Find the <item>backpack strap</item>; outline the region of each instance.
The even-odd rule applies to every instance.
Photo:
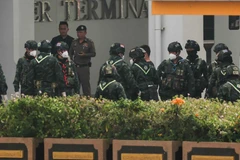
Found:
[[[237,86],[236,88],[232,83],[228,81],[227,83],[230,85],[240,94],[240,90],[238,88],[237,90]]]
[[[112,80],[114,81],[111,81],[105,85],[102,85],[101,82],[99,86],[102,91],[106,89],[109,85],[115,82],[116,82],[116,80]]]

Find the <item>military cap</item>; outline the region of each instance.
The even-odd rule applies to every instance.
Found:
[[[133,48],[131,51],[130,49],[129,56],[130,57],[135,59],[139,59],[144,58],[144,53],[146,52],[143,48],[137,47]]]
[[[168,45],[168,51],[171,52],[178,52],[182,50],[182,47],[180,43],[176,41],[171,43]]]
[[[50,41],[48,40],[44,40],[38,43],[38,50],[41,52],[50,52],[52,47]]]
[[[36,50],[38,47],[38,45],[36,41],[32,40],[28,40],[24,45],[24,49],[25,48]]]
[[[218,43],[214,48],[213,50],[216,54],[220,51],[225,49],[229,49],[228,48],[224,43]]]
[[[200,51],[200,47],[198,43],[196,41],[192,40],[187,40],[187,43],[185,45],[185,49],[191,49],[191,48],[195,50],[196,51]]]
[[[55,47],[56,50],[68,50],[69,48],[68,44],[64,42],[58,42]]]
[[[124,54],[125,50],[125,46],[123,44],[119,43],[115,43],[111,45],[109,53],[111,54],[109,55],[115,54],[119,54],[120,53]]]
[[[225,61],[227,59],[231,58],[232,51],[231,53],[231,51],[227,49],[224,49],[220,51],[219,52],[217,55],[219,61]]]
[[[81,25],[77,27],[76,31],[86,31],[87,29],[88,28],[84,25]]]

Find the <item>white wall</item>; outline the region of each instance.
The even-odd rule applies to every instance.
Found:
[[[119,42],[125,44],[126,48],[125,58],[128,63],[129,61],[128,54],[131,48],[144,44],[147,44],[148,40],[148,19],[143,17],[146,15],[142,13],[142,18],[138,19],[133,18],[132,12],[130,12],[130,18],[126,19],[115,19],[93,20],[75,21],[72,19],[68,22],[70,30],[69,35],[77,39],[76,32],[76,28],[81,24],[86,25],[88,30],[87,38],[88,37],[94,41],[96,49],[96,57],[92,58],[92,62],[90,81],[93,95],[96,89],[99,71],[100,67],[109,57],[109,49],[112,43]],[[51,5],[51,9],[49,13],[53,21],[51,22],[39,22],[35,23],[35,37],[37,41],[47,39],[51,40],[53,37],[58,35],[58,26],[59,22],[65,19],[64,17],[65,15],[59,0],[48,0]],[[74,16],[73,12],[71,16]],[[131,1],[134,2],[134,0]]]
[[[34,39],[34,33],[33,35],[34,26],[33,28],[34,23],[33,18],[33,0],[0,0],[0,22],[1,20],[0,26],[1,30],[0,31],[0,38],[1,36],[0,43],[1,55],[0,62],[3,68],[6,78],[8,86],[8,95],[14,93],[13,84],[12,84],[14,79],[15,73],[16,63],[19,57],[24,54],[24,44],[26,40],[30,39]]]
[[[233,62],[237,65],[239,66],[240,64],[239,60],[240,54],[240,30],[229,30],[228,25],[228,16],[215,16],[215,45],[219,43],[225,43],[229,48],[232,52]],[[212,54],[212,59],[215,59],[216,57],[215,53]]]
[[[151,57],[153,60],[156,66],[158,66],[164,59],[168,58],[168,53],[167,48],[170,42],[176,41],[180,42],[183,48],[183,52],[182,50],[181,55],[185,59],[187,55],[184,47],[186,43],[187,40],[190,39],[194,40],[198,42],[200,46],[200,51],[198,54],[201,58],[206,59],[206,54],[205,50],[203,46],[203,16],[193,16],[171,15],[150,15],[149,13],[149,45],[150,45],[152,49],[152,53]]]

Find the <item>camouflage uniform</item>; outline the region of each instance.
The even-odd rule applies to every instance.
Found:
[[[240,83],[239,68],[237,66],[231,65],[229,67],[228,65],[226,72],[228,76],[227,77],[227,82],[220,86],[218,92],[218,98],[221,100],[229,101],[233,102],[238,100],[239,98],[240,100]]]
[[[1,64],[0,65],[0,93],[1,95],[5,95],[6,97],[8,87],[6,83],[5,75],[4,75]],[[2,98],[0,95],[0,103],[2,103]]]
[[[61,66],[64,77],[65,86],[66,90],[66,94],[67,96],[71,96],[75,94],[79,94],[80,90],[80,87],[78,78],[75,66],[71,60],[68,60],[68,56],[67,51],[69,47],[68,47],[67,43],[63,42],[60,42],[56,44],[55,49],[57,52],[57,58],[60,66]],[[61,92],[59,90],[59,88],[57,88],[59,97],[61,94]],[[66,52],[66,55],[63,53]]]
[[[240,99],[240,81],[239,76],[238,78],[229,80],[221,86],[220,87],[218,91],[218,98],[221,100],[229,101],[234,102]]]
[[[116,76],[116,69],[114,66],[110,65],[107,65],[103,67],[104,76],[102,80],[100,82],[98,86],[95,94],[95,98],[104,98],[112,100],[116,100],[125,99],[126,97],[126,95],[123,87],[120,83],[115,80]]]
[[[144,53],[142,48],[136,47],[130,51],[129,56],[130,57],[132,58],[134,62],[132,66],[131,67],[132,72],[141,92],[141,99],[144,100],[148,101],[151,100],[159,100],[158,95],[157,88],[158,90],[158,80],[157,73],[155,67],[147,62],[146,61],[144,58]]]
[[[162,100],[165,100],[170,99],[176,95],[180,95],[187,96],[190,94],[190,96],[194,97],[195,89],[195,81],[193,73],[189,64],[188,61],[179,56],[174,59],[169,59],[165,60],[158,66],[157,73],[160,79],[159,82],[160,86],[159,93]],[[169,44],[168,49],[169,53],[172,54],[174,53],[179,55],[182,48],[179,42],[173,42]]]
[[[194,75],[195,81],[195,92],[194,97],[197,98],[201,98],[201,94],[206,87],[207,87],[208,81],[207,69],[207,65],[205,61],[198,57],[197,52],[200,51],[200,47],[196,41],[192,40],[188,40],[185,46],[186,52],[187,50],[188,55],[186,59],[187,59],[190,65]]]
[[[29,87],[35,88],[34,89],[34,95],[36,95],[46,93],[50,96],[57,96],[56,89],[56,87],[60,88],[61,92],[65,92],[65,87],[63,74],[60,66],[56,58],[50,55],[51,47],[51,43],[47,40],[45,40],[40,43],[39,44],[39,48],[40,53],[35,59],[30,62],[30,70],[27,76],[27,78],[29,82]]]
[[[208,67],[208,72],[207,70],[208,76],[208,80],[210,80],[210,78],[214,70],[218,67],[219,67],[219,64],[217,60],[214,60]],[[209,98],[216,98],[217,96],[217,92],[216,85],[218,84],[215,84],[212,89],[212,91],[208,91],[207,89],[206,93],[206,97]],[[220,52],[219,51],[223,50],[224,49],[228,49],[228,48],[225,44],[221,43],[218,43],[214,48],[213,50],[216,54]]]
[[[17,63],[16,70],[15,78],[13,83],[15,92],[19,92],[19,84],[21,87],[21,94],[28,95],[33,95],[33,89],[28,86],[28,82],[27,75],[29,71],[30,62],[33,58],[34,60],[34,56],[29,55],[26,51],[24,57],[20,58]],[[33,50],[36,50],[37,48],[37,42],[35,41],[30,40],[25,43],[25,48]]]
[[[228,68],[234,67],[236,66],[232,63],[232,59],[231,55],[232,53],[231,51],[226,49],[227,50],[221,50],[218,54],[218,58],[219,66],[215,69],[211,75],[211,76],[209,80],[208,89],[208,93],[210,97],[214,97],[211,95],[215,94],[217,95],[218,90],[221,85],[227,82],[227,78],[229,75],[227,73]],[[213,93],[214,89],[213,90],[214,86],[216,89],[215,93]]]
[[[125,48],[122,44],[118,43],[115,43],[111,46],[110,51],[110,57],[108,61],[102,65],[100,69],[99,76],[98,84],[100,84],[100,82],[103,78],[104,72],[103,74],[103,69],[105,65],[109,64],[114,65],[116,69],[119,76],[117,76],[116,80],[121,83],[124,88],[127,98],[132,99],[132,97],[136,97],[139,91],[137,84],[134,78],[130,68],[128,64],[123,60],[121,56],[119,56],[120,54],[124,55],[125,49]]]

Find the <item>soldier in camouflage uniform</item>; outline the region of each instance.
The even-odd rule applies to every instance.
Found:
[[[95,98],[104,98],[116,101],[116,100],[125,99],[126,97],[126,95],[123,87],[120,83],[116,81],[116,75],[117,77],[116,68],[112,65],[108,64],[108,65],[103,66],[102,70],[104,75],[98,86],[95,94]]]
[[[215,68],[217,68],[219,65],[217,60],[214,60],[208,67],[208,78],[209,80]],[[216,83],[215,86],[212,87],[212,91],[207,90],[206,92],[206,96],[204,97],[209,98],[216,98],[217,96],[217,94]],[[228,49],[228,47],[223,43],[218,43],[214,48],[213,50],[216,54],[217,55],[220,51],[224,49]]]
[[[187,43],[185,44],[185,48],[188,55],[186,59],[187,59],[190,65],[194,75],[195,81],[195,92],[194,97],[197,98],[201,98],[201,94],[205,88],[206,88],[208,83],[207,66],[206,62],[197,55],[197,52],[200,51],[200,47],[198,43],[196,41],[192,40],[187,40]]]
[[[80,91],[79,82],[77,75],[75,66],[72,61],[68,59],[69,57],[68,52],[68,48],[69,48],[67,43],[63,42],[58,42],[55,47],[55,49],[57,52],[57,58],[60,66],[61,66],[63,74],[64,74],[64,79],[66,90],[66,94],[67,96],[71,96],[75,94],[79,94]],[[59,96],[60,95],[62,94],[58,92]],[[57,90],[59,90],[58,88]]]
[[[131,67],[132,72],[141,92],[141,99],[146,101],[153,100],[159,100],[158,95],[157,88],[158,90],[158,79],[156,70],[154,66],[154,65],[148,63],[144,58],[145,52],[146,52],[144,49],[137,47],[130,51],[129,56],[132,59],[133,63]]]
[[[234,102],[240,99],[240,85],[239,68],[237,66],[229,65],[231,66],[227,67],[227,82],[220,86],[219,90],[218,91],[218,98],[221,100],[229,101]]]
[[[64,79],[61,67],[55,57],[51,56],[51,45],[50,41],[46,40],[42,41],[43,42],[38,43],[38,49],[40,52],[37,57],[30,62],[30,70],[27,76],[28,81],[29,83],[29,87],[35,88],[34,89],[34,95],[40,95],[47,92],[48,96],[57,96],[56,89],[57,86],[64,97],[65,96],[66,96]]]
[[[36,55],[37,46],[37,42],[32,40],[30,40],[26,42],[24,46],[26,50],[26,51],[23,57],[19,59],[17,63],[16,70],[15,78],[13,83],[15,92],[15,95],[19,97],[20,95],[19,89],[20,87],[18,86],[21,86],[21,94],[28,95],[33,95],[33,91],[32,88],[28,87],[27,79],[27,75],[29,71],[30,61],[34,59]]]
[[[7,95],[7,91],[8,87],[6,83],[5,75],[4,75],[1,64],[0,65],[0,95],[1,93],[0,99],[0,103],[6,102],[4,103],[6,103],[8,99]]]
[[[236,67],[233,63],[232,57],[231,56],[232,52],[230,50],[226,49],[225,49],[218,52],[217,57],[218,67],[216,67],[211,75],[210,80],[209,78],[208,93],[210,95],[212,95],[213,87],[216,87],[216,94],[218,91],[220,86],[227,82],[228,73],[227,71],[229,67]]]
[[[189,96],[194,97],[195,89],[195,81],[193,73],[190,66],[188,62],[188,60],[184,59],[180,56],[180,53],[182,49],[181,44],[178,42],[171,42],[168,47],[169,55],[169,59],[164,60],[158,67],[157,72],[160,79],[159,80],[160,90],[159,88],[159,93],[162,100],[166,100],[170,99],[176,95],[178,95]]]
[[[119,75],[116,80],[121,83],[124,88],[126,94],[128,99],[132,99],[131,98],[136,96],[139,92],[139,90],[136,82],[131,71],[129,65],[122,59],[124,59],[124,55],[125,49],[124,45],[119,43],[114,43],[110,48],[110,57],[108,61],[107,61],[101,66],[99,76],[98,85],[102,79],[104,74],[103,70],[104,66],[108,64],[113,65],[115,66],[118,74]]]

